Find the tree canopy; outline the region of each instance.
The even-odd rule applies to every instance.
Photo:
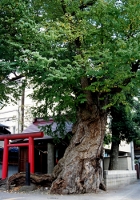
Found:
[[[136,147],[139,147],[140,145],[140,107],[139,96],[138,98],[135,102],[134,107],[133,118],[135,125],[136,128],[138,133],[137,135],[138,136],[134,138],[134,143]]]
[[[125,141],[128,143],[135,140],[135,138],[137,138],[140,132],[139,133],[139,128],[137,123],[135,121],[138,115],[138,113],[135,109],[136,101],[129,97],[127,97],[127,101],[129,102],[129,106],[124,104],[120,103],[111,107],[111,114],[110,112],[111,118],[111,122],[110,128],[112,137],[111,135],[110,137],[112,142],[111,146],[110,159],[109,166],[109,170],[116,170],[118,169],[118,165],[119,147],[121,141]]]
[[[50,115],[50,109],[53,117],[58,116],[58,119],[65,120],[67,116],[70,121],[77,121],[73,127],[73,136],[69,146],[59,164],[54,171],[53,175],[54,179],[51,190],[52,193],[80,193],[96,191],[101,185],[102,181],[100,162],[102,155],[102,146],[104,137],[108,108],[118,103],[126,104],[126,93],[134,96],[136,86],[139,87],[140,83],[139,65],[140,63],[140,5],[138,0],[124,0],[120,1],[116,0],[67,0],[41,1],[2,0],[0,3],[0,33],[0,77],[1,91],[0,100],[7,99],[12,92],[16,98],[21,86],[17,84],[17,80],[22,77],[22,87],[28,86],[33,86],[33,91],[32,98],[37,101],[36,107],[33,111],[36,116],[46,118]]]
[[[69,114],[74,111],[79,102],[87,101],[87,96],[88,91],[99,94],[99,98],[108,98],[106,105],[111,105],[118,100],[122,102],[126,100],[121,90],[129,91],[131,87],[135,88],[136,80],[139,85],[139,71],[138,73],[140,47],[139,42],[140,38],[139,33],[139,3],[133,0],[125,1],[117,1],[113,0],[107,1],[56,1],[44,3],[43,1],[30,1],[30,4],[25,1],[9,1],[3,0],[0,4],[1,20],[0,24],[1,28],[1,45],[0,49],[1,81],[2,88],[5,88],[5,81],[7,87],[11,82],[7,78],[11,73],[17,76],[23,76],[30,79],[31,83],[35,84],[34,91],[34,98],[40,101],[46,102],[42,106],[42,111],[53,108],[55,113],[63,114],[64,112]],[[87,83],[81,87],[81,78],[87,77]],[[6,95],[8,90],[4,90]]]
[[[139,9],[138,3],[133,1],[122,2],[119,6],[116,1],[89,1],[85,2],[77,1],[56,1],[57,5],[55,12],[58,16],[52,15],[54,6],[48,3],[47,11],[49,20],[46,20],[44,24],[44,32],[46,39],[46,43],[47,47],[44,59],[44,55],[38,55],[38,61],[33,62],[33,66],[39,69],[36,74],[32,79],[32,83],[36,84],[36,91],[34,97],[46,101],[45,106],[53,108],[52,104],[56,103],[55,106],[54,112],[61,114],[65,112],[69,114],[76,108],[78,104],[86,101],[90,102],[89,91],[93,94],[98,93],[100,99],[105,97],[107,100],[106,105],[110,106],[117,101],[124,102],[125,98],[124,91],[128,92],[132,88],[139,84],[139,72],[137,71],[139,66],[139,11],[135,11]],[[86,76],[87,82],[84,79]]]
[[[38,40],[39,30],[39,25],[35,22],[34,17],[36,16],[35,9],[33,9],[27,1],[17,1],[13,0],[11,1],[5,0],[0,1],[0,90],[1,94],[0,96],[0,100],[3,104],[8,102],[11,98],[13,102],[21,94],[21,84],[19,84],[20,80],[24,77],[25,79],[28,72],[28,66],[26,62],[25,63],[23,57],[26,59],[29,59],[24,57],[28,51],[32,52],[36,50],[36,45]]]
[[[112,140],[117,141],[120,143],[120,141],[124,141],[124,140],[128,143],[132,141],[138,136],[139,132],[139,108],[139,101],[137,100],[133,97],[129,95],[126,95],[127,100],[126,104],[124,104],[120,103],[115,105],[110,108],[110,114],[111,118],[110,123],[110,130],[112,130],[114,132]]]

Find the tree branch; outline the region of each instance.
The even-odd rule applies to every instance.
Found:
[[[88,79],[87,77],[82,77],[81,79],[81,83],[82,89],[83,89],[86,96],[87,102],[90,106],[91,105],[93,104],[93,100],[92,96],[91,91],[84,89],[89,86]]]
[[[62,9],[65,15],[67,13],[66,9],[66,5],[64,1],[65,0],[61,0],[61,3]]]
[[[89,1],[85,3],[83,1],[82,3],[79,7],[80,10],[84,10],[82,9],[89,7],[87,6],[91,6],[98,0],[89,0]],[[61,3],[62,9],[65,15],[67,13],[66,9],[66,5],[64,1],[65,0],[61,0]],[[73,12],[72,15],[75,15],[75,12]]]
[[[19,75],[9,79],[9,81],[15,81],[20,79],[24,77],[26,77],[22,74],[20,75]]]
[[[140,60],[139,60],[136,62],[131,64],[131,71],[133,72],[137,72],[139,68],[140,62]]]
[[[127,86],[131,81],[131,79],[135,77],[137,75],[132,73],[136,73],[138,70],[140,66],[140,60],[137,61],[135,63],[131,63],[131,68],[132,76],[124,80],[122,84],[123,86]],[[112,88],[112,93],[117,93],[121,91],[122,89],[118,87],[114,88],[116,87]]]
[[[91,6],[98,0],[89,0],[88,2],[84,3],[82,3],[79,7],[79,9],[84,10],[82,9],[89,7],[87,6]]]

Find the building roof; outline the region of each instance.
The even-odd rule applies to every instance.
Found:
[[[12,133],[8,130],[7,130],[9,127],[2,124],[0,124],[0,135],[6,134],[10,134]]]
[[[51,131],[53,132],[56,131],[58,123],[54,122],[53,119],[48,119],[50,120],[46,121],[42,119],[36,119],[36,120],[25,129],[24,129],[22,133],[30,133],[42,131],[42,127],[46,127],[46,133],[47,131],[47,126],[50,126],[51,127]],[[72,131],[72,123],[70,122],[65,122],[65,130],[64,134],[66,134]],[[45,134],[43,138],[39,138],[42,139],[52,139],[52,137],[46,134]],[[58,137],[60,136],[59,132],[57,132]]]
[[[0,123],[0,127],[9,128],[9,127]]]

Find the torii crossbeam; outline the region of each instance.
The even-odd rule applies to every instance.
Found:
[[[5,179],[7,177],[8,169],[8,159],[9,147],[13,147],[18,146],[16,147],[22,146],[26,146],[28,147],[28,151],[30,167],[30,173],[34,173],[34,138],[40,138],[44,136],[43,132],[36,132],[32,133],[17,134],[5,135],[0,135],[0,141],[3,141],[4,139],[4,148],[3,155],[2,172],[2,179]],[[17,139],[27,139],[29,140],[25,143],[19,143],[13,144],[9,144],[9,140],[14,140]]]

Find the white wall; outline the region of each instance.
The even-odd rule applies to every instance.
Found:
[[[132,167],[132,161],[130,156],[121,156],[123,157],[119,157],[118,160],[118,166],[117,170],[133,170]],[[108,170],[110,157],[105,157],[104,160],[104,170]]]
[[[130,153],[131,153],[131,145],[126,143],[125,141],[121,141],[121,144],[119,146],[119,151]],[[111,149],[111,144],[107,145],[104,145],[104,148],[107,149]]]
[[[108,189],[113,189],[133,183],[137,181],[137,177],[136,172],[135,170],[130,171],[132,170],[108,170],[104,171],[104,182],[108,191]]]
[[[10,129],[11,133],[21,133],[21,98],[18,102],[17,100],[17,104],[10,103],[12,104],[8,105],[2,109],[0,111],[0,123],[3,124],[7,126],[9,126],[9,131]],[[27,89],[25,90],[25,94],[24,117],[24,126],[26,127],[30,125],[33,121],[33,116],[32,116],[30,107],[34,105],[33,101],[27,95],[31,93],[31,89]]]

